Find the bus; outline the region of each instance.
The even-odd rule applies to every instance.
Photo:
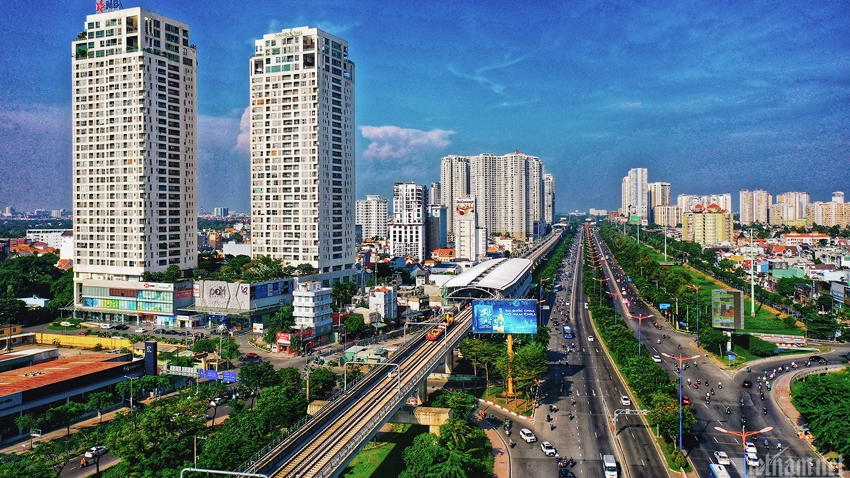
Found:
[[[711,478],[731,478],[731,476],[724,465],[714,464],[709,464],[708,477]]]

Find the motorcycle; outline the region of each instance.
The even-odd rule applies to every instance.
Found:
[[[729,408],[727,405],[726,410],[727,415],[731,414],[731,411],[730,406]]]
[[[763,414],[766,415],[768,414],[768,412],[765,406],[763,409]]]

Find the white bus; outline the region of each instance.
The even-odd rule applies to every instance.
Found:
[[[709,464],[708,477],[711,478],[731,478],[731,476],[724,465],[714,464]]]

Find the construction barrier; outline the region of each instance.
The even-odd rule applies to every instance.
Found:
[[[105,337],[74,335],[67,335],[51,333],[35,333],[36,343],[44,345],[50,345],[58,347],[75,347],[79,348],[94,349],[98,343],[103,349],[112,350],[110,349],[132,348],[132,343],[130,340]]]

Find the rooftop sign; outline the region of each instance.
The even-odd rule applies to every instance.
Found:
[[[96,12],[99,13],[111,12],[113,11],[120,10],[122,7],[120,0],[97,0],[96,5]]]

